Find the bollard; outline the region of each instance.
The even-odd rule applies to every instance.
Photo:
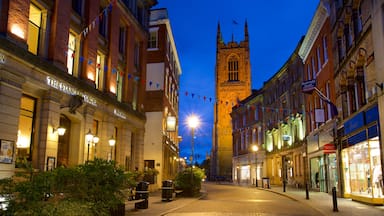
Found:
[[[332,190],[333,204],[333,210],[334,212],[338,212],[337,201],[336,187],[333,187]]]
[[[284,179],[283,184],[283,192],[286,192],[286,181]]]
[[[309,185],[310,184],[306,183],[306,198],[308,201],[309,197]]]

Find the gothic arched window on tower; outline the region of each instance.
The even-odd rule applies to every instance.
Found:
[[[237,58],[233,57],[231,57],[228,62],[228,81],[239,81],[238,69],[239,69],[238,65],[238,61]]]

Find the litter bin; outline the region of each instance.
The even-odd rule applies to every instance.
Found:
[[[148,207],[148,199],[149,193],[148,189],[149,183],[147,182],[141,181],[143,182],[139,182],[136,188],[136,190],[135,199],[138,200],[142,199],[143,201],[136,203],[135,204],[135,208],[138,209],[147,209]]]
[[[172,200],[174,188],[173,187],[173,182],[170,180],[166,180],[162,182],[162,200],[165,201],[170,201]]]
[[[262,188],[266,188],[270,189],[270,179],[267,177],[263,177],[262,180]]]

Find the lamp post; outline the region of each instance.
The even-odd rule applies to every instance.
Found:
[[[112,160],[113,156],[112,158],[112,154],[113,150],[112,152],[114,146],[115,146],[116,141],[113,136],[108,140],[108,141],[111,148],[111,152],[110,153],[111,157],[110,160]]]
[[[192,135],[191,144],[191,152],[192,154],[191,159],[191,163],[193,166],[194,158],[194,133],[195,129],[199,124],[199,120],[197,116],[193,115],[192,115],[188,117],[188,124],[191,129],[191,137]]]
[[[257,145],[253,145],[252,148],[253,153],[254,151],[255,164],[255,168],[256,182],[255,181],[256,187],[258,187],[258,175],[257,160],[257,153],[256,153],[258,150],[259,149]]]
[[[187,122],[188,120],[188,125],[191,129],[191,179],[192,189],[193,187],[193,171],[194,153],[194,135],[195,129],[199,124],[199,120],[197,116],[193,115],[191,115],[190,117],[189,115]]]
[[[96,135],[95,135],[92,140],[93,145],[94,149],[94,158],[96,158],[96,148],[99,141],[99,137]]]
[[[85,136],[85,138],[87,142],[87,163],[89,160],[89,151],[90,145],[92,141],[94,136],[93,135],[90,129],[89,130],[88,132]]]

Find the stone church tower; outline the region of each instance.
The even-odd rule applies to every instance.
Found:
[[[232,179],[232,158],[233,154],[232,135],[232,124],[230,114],[232,110],[232,107],[236,105],[238,101],[242,100],[251,95],[251,75],[250,54],[247,22],[245,22],[244,33],[244,40],[239,43],[234,41],[233,33],[231,42],[225,43],[223,41],[219,23],[217,29],[217,45],[216,56],[215,79],[215,84],[216,102],[214,108],[214,121],[211,169],[212,178],[216,176],[220,176]]]

